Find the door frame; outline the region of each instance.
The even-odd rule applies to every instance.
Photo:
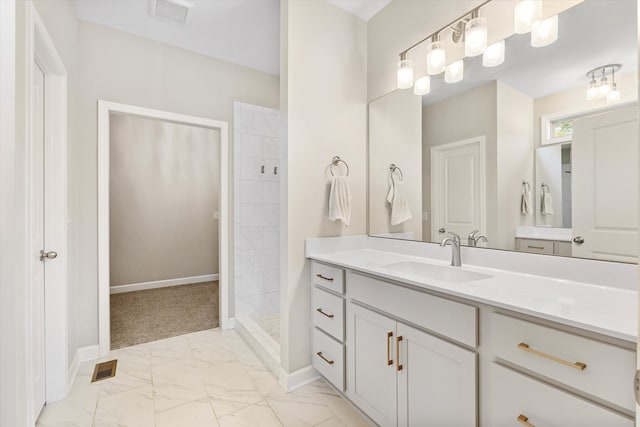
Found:
[[[219,321],[222,329],[227,329],[233,326],[229,314],[229,203],[229,159],[228,122],[193,116],[102,100],[98,100],[98,303],[99,325],[99,349],[101,357],[108,355],[111,347],[110,324],[110,225],[109,213],[110,197],[109,193],[110,165],[110,114],[123,114],[177,123],[220,130],[220,181],[219,260]]]
[[[45,83],[44,157],[45,161],[44,180],[47,184],[44,196],[44,235],[47,248],[33,248],[29,242],[25,246],[27,289],[27,353],[30,361],[27,370],[28,408],[30,415],[33,411],[32,361],[34,356],[31,341],[33,307],[31,303],[32,291],[31,270],[41,263],[37,255],[41,249],[57,251],[59,255],[55,260],[48,261],[44,274],[45,282],[44,304],[45,308],[45,402],[49,403],[65,398],[71,385],[69,379],[68,320],[68,235],[67,118],[67,73],[66,68],[36,9],[31,1],[26,1],[26,50],[25,111],[27,128],[25,146],[25,212],[29,213],[33,209],[31,192],[36,164],[32,164],[34,148],[32,80],[36,61],[44,73]],[[30,243],[32,226],[29,215],[26,220],[26,237]]]
[[[431,236],[432,242],[437,234],[438,224],[441,220],[439,212],[435,207],[435,200],[438,200],[440,194],[434,178],[440,171],[439,165],[443,152],[451,149],[478,144],[480,149],[480,162],[479,166],[480,170],[480,234],[486,234],[487,224],[486,197],[486,136],[479,136],[471,138],[435,146],[432,146],[430,150],[431,164],[430,189],[431,193],[430,201],[431,221]],[[460,237],[464,240],[464,235]]]

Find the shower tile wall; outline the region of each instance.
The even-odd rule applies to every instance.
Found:
[[[251,318],[275,339],[279,342],[279,321],[277,321],[280,307],[279,244],[280,195],[280,137],[279,111],[244,103],[234,102],[234,155],[235,277],[235,302],[236,318]]]

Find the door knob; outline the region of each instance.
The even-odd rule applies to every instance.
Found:
[[[578,237],[573,238],[573,242],[579,245],[584,243],[584,239],[580,236],[576,236]]]
[[[41,250],[40,253],[40,261],[44,261],[46,259],[53,259],[57,258],[58,255],[57,252],[53,251],[49,251],[47,252],[43,250]]]
[[[446,232],[445,228],[441,228],[437,231],[441,234],[444,234]]]

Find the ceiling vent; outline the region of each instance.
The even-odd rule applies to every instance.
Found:
[[[151,11],[150,9],[151,16],[170,23],[184,26],[188,25],[192,17],[194,4],[181,0],[151,0]]]

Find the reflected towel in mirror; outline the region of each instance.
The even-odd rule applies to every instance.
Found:
[[[334,176],[332,179],[329,198],[329,220],[334,221],[340,220],[347,226],[349,226],[351,215],[351,205],[352,197],[351,195],[347,176]]]
[[[543,193],[541,199],[541,213],[544,215],[552,215],[554,214],[552,198],[549,189],[545,184],[542,188]]]
[[[387,197],[387,201],[391,206],[391,225],[397,225],[409,220],[412,216],[403,181],[397,180],[390,187]]]

